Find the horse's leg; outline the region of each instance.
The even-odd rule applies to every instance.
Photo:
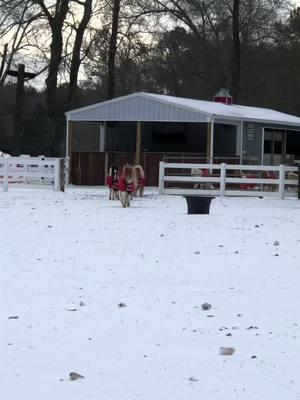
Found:
[[[125,201],[125,192],[120,192],[120,200],[123,207],[125,207],[126,206]]]

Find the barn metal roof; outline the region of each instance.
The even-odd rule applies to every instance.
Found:
[[[251,121],[253,122],[300,127],[300,118],[296,116],[291,115],[270,109],[237,105],[227,105],[220,103],[155,94],[141,92],[98,103],[85,107],[67,112],[66,115],[69,121],[141,121],[164,122],[209,122],[213,119],[231,122]]]

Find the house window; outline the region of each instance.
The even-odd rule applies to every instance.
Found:
[[[247,126],[247,141],[254,141],[255,139],[255,125],[251,123],[250,122]]]

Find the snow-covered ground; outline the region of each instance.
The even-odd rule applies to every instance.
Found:
[[[47,191],[12,191],[0,194],[1,247],[0,290],[0,398],[7,400],[135,400],[198,400],[202,399],[289,400],[300,399],[300,256],[300,202],[296,200],[230,199],[214,199],[210,215],[187,215],[185,200],[180,197],[163,197],[148,192],[146,198],[134,200],[130,209],[122,209],[119,202],[108,202],[106,189],[69,189],[66,194]],[[236,352],[231,356],[219,355],[220,347],[234,347]],[[81,374],[85,379],[72,381],[68,378],[71,371]],[[201,306],[205,301],[213,305],[209,311],[202,311]]]

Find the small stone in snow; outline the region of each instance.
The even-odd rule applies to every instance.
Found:
[[[242,317],[242,314],[237,314],[237,317]]]
[[[277,247],[278,246],[280,245],[280,242],[278,241],[276,241],[272,244]]]
[[[75,372],[71,372],[69,375],[71,381],[77,380],[80,379],[84,379],[84,376],[81,375]]]
[[[235,351],[235,349],[231,347],[230,347],[220,347],[220,355],[226,355],[224,356],[233,355]]]
[[[210,310],[212,306],[210,306],[212,305],[208,303],[204,303],[203,305],[202,303],[201,309],[207,311],[205,310]]]
[[[191,382],[197,382],[200,380],[194,377],[190,377],[189,380]]]
[[[228,337],[233,335],[230,333],[229,333],[225,335],[228,336]]]
[[[196,251],[195,253],[194,251],[194,254],[199,255],[200,253],[200,251]]]
[[[122,308],[126,307],[126,304],[121,302],[121,303],[118,304],[118,307]]]
[[[8,317],[8,319],[17,319],[20,317],[16,316],[12,316]]]
[[[257,357],[258,356],[255,355],[251,356],[251,359],[256,359]]]
[[[85,303],[82,301],[80,301],[79,306],[81,307],[85,306]]]
[[[208,318],[213,318],[215,316],[213,315],[207,315]]]

